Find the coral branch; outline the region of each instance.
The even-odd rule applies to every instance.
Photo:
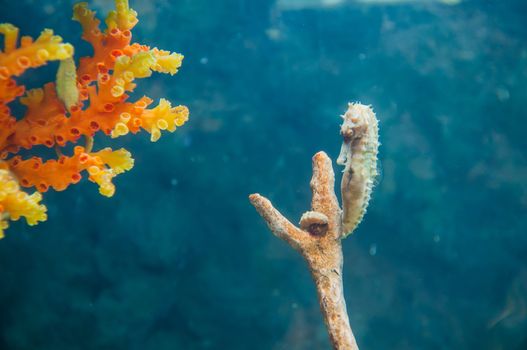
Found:
[[[311,210],[303,214],[298,228],[292,224],[279,212],[273,207],[270,201],[258,194],[250,195],[250,201],[267,223],[270,230],[289,244],[303,256],[307,263],[316,286],[321,309],[331,342],[335,349],[359,350],[350,326],[343,292],[342,275],[343,256],[341,243],[343,238],[354,230],[364,215],[372,191],[376,168],[378,141],[378,131],[377,120],[371,108],[358,104],[349,104],[340,133],[344,137],[341,153],[337,162],[345,166],[341,188],[344,212],[341,210],[334,190],[334,174],[330,158],[322,151],[313,156],[313,175],[310,183],[312,192]]]
[[[23,187],[36,187],[39,192],[46,192],[50,187],[58,191],[65,190],[69,185],[78,183],[82,177],[81,173],[86,170],[89,174],[89,179],[99,185],[101,194],[108,196],[112,196],[115,191],[115,188],[111,181],[115,176],[133,168],[133,160],[130,153],[124,149],[113,151],[108,148],[92,153],[87,153],[83,147],[77,146],[74,150],[74,155],[70,157],[63,156],[56,160],[50,160],[43,162],[41,158],[35,157],[25,160],[18,156],[16,156],[7,161],[11,170],[17,177]]]
[[[10,24],[0,24],[0,33],[6,33],[4,52],[0,52],[0,80],[6,80],[13,76],[19,76],[24,73],[27,69],[41,66],[51,60],[62,60],[71,57],[74,50],[72,45],[63,43],[61,37],[54,34],[52,30],[48,29],[43,30],[39,37],[35,41],[30,37],[26,36],[21,39],[20,47],[16,48],[16,42],[18,34],[18,29]]]
[[[8,219],[16,221],[23,216],[29,225],[34,225],[41,221],[45,221],[47,217],[46,214],[46,207],[40,203],[42,197],[40,193],[34,193],[30,195],[20,190],[17,180],[9,170],[5,168],[5,163],[0,163],[0,239],[4,237],[4,231],[8,226]]]
[[[328,219],[329,231],[333,233],[339,232],[340,220],[340,209],[337,197],[334,191],[335,180],[334,179],[334,172],[332,167],[331,160],[324,152],[319,152],[314,156],[312,161],[313,171],[313,175],[310,183],[312,194],[312,210],[324,214]],[[333,236],[333,238],[338,238],[338,236]]]
[[[277,210],[268,199],[258,194],[252,194],[250,197],[250,201],[267,223],[269,228],[274,235],[284,240],[297,250],[301,250],[302,248],[303,236],[305,233],[298,229]]]
[[[319,152],[313,158],[313,176],[311,181],[312,197],[312,211],[305,213],[301,220],[301,229],[294,226],[273,207],[270,201],[257,194],[250,195],[250,201],[267,223],[271,231],[277,236],[283,239],[299,252],[307,262],[317,289],[321,309],[329,334],[331,343],[335,349],[347,349],[354,350],[358,348],[349,323],[343,292],[341,272],[343,262],[340,235],[341,230],[340,221],[340,210],[334,190],[334,176],[330,158],[323,152]]]
[[[19,33],[19,29],[13,25],[8,23],[2,23],[4,24],[0,24],[0,33],[4,35],[4,53],[10,53],[16,49],[16,46],[17,42]]]

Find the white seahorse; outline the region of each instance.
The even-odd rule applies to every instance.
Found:
[[[371,195],[375,178],[378,174],[377,167],[377,157],[379,144],[378,137],[378,121],[371,107],[356,103],[349,103],[347,112],[342,116],[344,121],[340,128],[343,141],[337,163],[345,166],[341,184],[342,202],[342,227],[343,237],[350,235],[361,221],[366,211]]]

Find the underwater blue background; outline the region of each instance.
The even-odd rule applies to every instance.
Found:
[[[255,191],[267,196],[294,222],[308,209],[310,197],[311,156],[322,149],[335,160],[340,147],[339,122],[349,100],[373,105],[380,121],[380,159],[382,173],[364,222],[343,244],[345,292],[351,324],[361,349],[466,349],[527,350],[527,112],[527,4],[524,0],[443,2],[439,1],[207,0],[130,0],[141,20],[133,32],[136,41],[185,54],[184,66],[175,77],[156,75],[140,82],[136,96],[164,97],[190,108],[192,117],[184,127],[152,144],[145,133],[113,140],[97,138],[96,147],[111,146],[129,148],[137,162],[132,171],[117,178],[117,193],[111,200],[100,196],[95,185],[86,181],[61,193],[45,193],[50,219],[35,227],[13,222],[0,246],[0,350],[25,349],[328,349],[329,344],[311,278],[301,256],[271,234],[246,197]],[[72,1],[1,0],[0,22],[10,22],[20,27],[22,34],[36,35],[44,28],[51,28],[76,47],[76,57],[90,50],[80,39],[80,26],[70,20]],[[26,73],[22,80],[33,88],[53,79],[57,64]],[[113,6],[111,1],[90,1],[101,17]]]

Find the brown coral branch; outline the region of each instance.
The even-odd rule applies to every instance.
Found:
[[[312,159],[313,174],[310,184],[312,195],[312,200],[311,205],[313,211],[321,213],[327,216],[330,233],[335,234],[331,237],[335,239],[340,238],[340,209],[337,197],[334,191],[335,182],[331,159],[323,152],[319,152]]]
[[[301,243],[303,240],[304,233],[283,216],[278,210],[274,208],[271,202],[266,198],[258,194],[251,194],[250,200],[260,214],[268,224],[269,228],[275,236],[281,238],[297,250],[301,250]]]
[[[312,197],[312,210],[303,215],[300,223],[301,229],[292,224],[277,210],[273,207],[270,201],[258,194],[250,195],[250,201],[267,223],[271,231],[278,237],[284,240],[301,253],[307,262],[317,289],[321,309],[329,334],[333,349],[359,350],[350,326],[343,292],[342,275],[343,256],[341,245],[342,230],[341,225],[341,211],[334,190],[334,175],[330,158],[323,152],[319,152],[313,158],[313,176],[311,181]]]

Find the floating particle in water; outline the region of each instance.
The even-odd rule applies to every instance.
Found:
[[[375,256],[377,253],[377,245],[375,244],[371,244],[369,249],[369,253],[371,256]]]
[[[204,65],[208,64],[209,60],[207,57],[203,57],[200,59],[200,63]]]
[[[43,6],[43,10],[46,15],[50,15],[55,13],[56,12],[56,8],[52,5],[50,4]]]
[[[189,147],[190,147],[192,143],[192,139],[191,136],[187,135],[186,135],[183,140],[183,145],[188,148]]]
[[[272,40],[277,41],[281,39],[282,39],[283,36],[281,30],[277,28],[270,28],[266,30],[266,34],[269,39]]]
[[[510,93],[506,88],[502,87],[498,87],[495,91],[498,100],[502,102],[508,100],[510,97]]]

